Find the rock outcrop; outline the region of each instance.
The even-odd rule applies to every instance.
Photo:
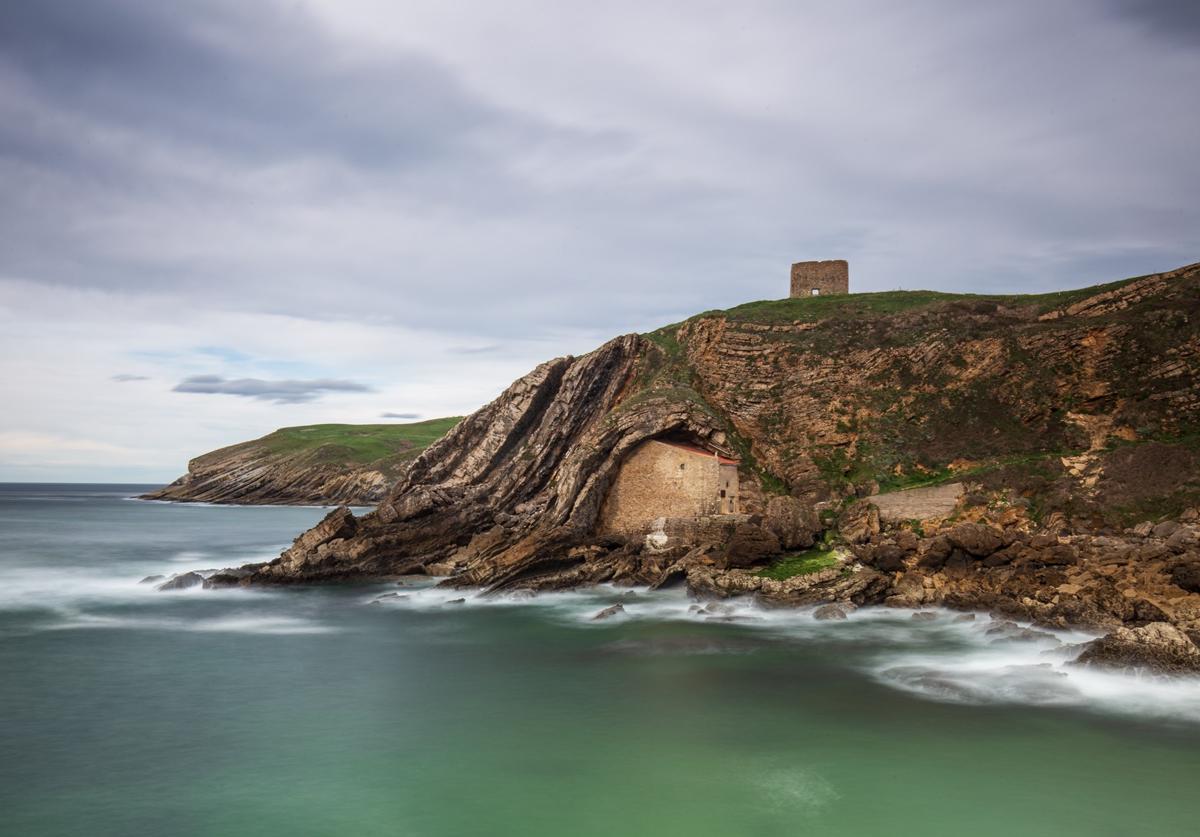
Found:
[[[284,428],[262,438],[216,450],[193,459],[188,466],[188,473],[168,486],[143,496],[143,499],[227,504],[318,505],[376,505],[416,456],[457,421],[456,417],[408,424],[372,425],[319,425]]]
[[[1133,628],[1118,628],[1110,634],[1088,643],[1075,663],[1121,670],[1148,670],[1156,673],[1179,674],[1200,674],[1200,649],[1186,634],[1169,624],[1159,622]]]
[[[707,314],[652,334],[620,336],[585,356],[554,359],[536,368],[415,458],[371,514],[358,519],[339,509],[273,562],[255,567],[245,583],[280,583],[437,571],[452,585],[540,589],[618,580],[658,585],[680,580],[706,596],[749,594],[782,604],[844,602],[988,608],[1052,624],[1200,626],[1192,524],[1135,534],[1130,523],[1175,518],[1200,501],[1200,399],[1200,265],[1098,288],[1039,297],[959,297],[918,292],[785,300]],[[647,440],[668,437],[736,452],[741,458],[740,516],[669,522],[646,538],[603,537],[595,532],[599,509],[625,456]],[[820,535],[842,541],[855,551],[847,565],[779,581],[752,571],[781,552],[807,548]],[[880,490],[939,481],[962,484],[936,494],[937,503],[888,502],[887,516],[869,498]],[[937,519],[904,520],[931,508]]]

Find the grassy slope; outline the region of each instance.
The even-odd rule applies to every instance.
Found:
[[[447,417],[412,423],[364,425],[326,424],[282,428],[262,438],[242,443],[205,454],[203,458],[221,458],[234,453],[253,452],[272,457],[286,457],[317,464],[341,464],[374,465],[386,473],[396,466],[413,458],[457,424],[462,417]]]

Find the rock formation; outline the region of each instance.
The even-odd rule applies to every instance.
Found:
[[[189,461],[187,474],[164,488],[144,495],[142,499],[229,504],[316,505],[376,505],[415,456],[459,420],[455,417],[408,424],[370,425],[317,425],[284,428],[261,438],[213,451]]]
[[[1055,624],[1142,625],[1165,620],[1190,631],[1200,628],[1194,525],[1174,541],[1131,529],[1134,523],[1177,517],[1200,502],[1200,389],[1200,265],[1101,287],[1033,297],[987,297],[908,292],[782,300],[705,314],[653,334],[620,336],[587,355],[545,362],[418,456],[372,513],[360,519],[340,509],[273,561],[253,568],[248,583],[276,583],[402,574],[434,567],[452,584],[496,589],[561,587],[612,580],[657,584],[680,580],[709,595],[751,594],[783,603],[840,601],[987,608]],[[624,457],[643,441],[668,436],[737,451],[742,461],[740,514],[689,522],[663,543],[596,535],[598,511]],[[937,521],[884,520],[868,497],[913,483],[962,482],[954,510]],[[779,581],[752,572],[782,551],[809,546],[819,534],[854,549],[847,565]]]

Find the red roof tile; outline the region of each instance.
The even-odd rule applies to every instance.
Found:
[[[659,442],[695,454],[711,458],[715,457],[721,464],[736,465],[740,464],[740,460],[728,458],[714,451],[695,445],[680,442],[658,439]]]

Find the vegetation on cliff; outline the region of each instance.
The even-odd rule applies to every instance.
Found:
[[[1028,297],[899,292],[765,302],[704,314],[649,334],[620,336],[587,355],[545,362],[418,456],[372,514],[359,518],[342,509],[302,536],[278,559],[213,583],[282,583],[427,571],[464,587],[548,589],[617,580],[656,585],[684,581],[697,596],[752,595],[789,605],[840,602],[986,609],[1049,624],[1106,627],[1169,623],[1200,636],[1200,366],[1200,264],[1178,270],[1075,291]],[[611,537],[595,530],[601,505],[625,458],[646,440],[679,437],[742,456],[739,503],[745,514],[682,520],[648,536]],[[948,512],[929,520],[885,520],[869,498],[880,491],[953,480],[964,488]],[[818,539],[850,556],[842,568],[779,558],[812,547]]]
[[[188,474],[165,488],[147,495],[146,499],[246,504],[323,504],[372,505],[381,499],[411,461],[460,421],[462,417],[447,417],[412,423],[363,425],[325,424],[282,428],[258,439],[229,446],[202,455],[189,462]]]

